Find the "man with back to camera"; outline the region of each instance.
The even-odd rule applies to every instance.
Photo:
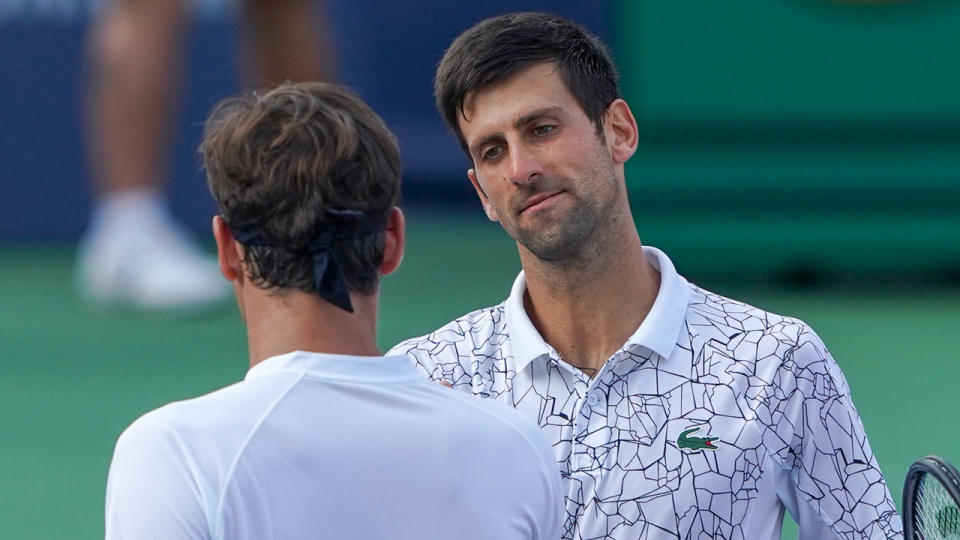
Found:
[[[488,18],[461,34],[446,51],[435,76],[436,104],[473,165],[467,173],[489,218],[500,223],[517,244],[523,269],[504,303],[467,314],[431,334],[400,343],[390,353],[408,353],[432,379],[450,381],[455,388],[507,403],[535,418],[551,439],[566,487],[564,539],[703,538],[780,539],[784,507],[797,520],[801,539],[900,537],[901,524],[841,372],[818,336],[804,323],[713,294],[686,282],[663,252],[641,244],[628,201],[623,167],[638,145],[638,128],[630,108],[619,95],[616,70],[602,44],[571,22],[552,15],[527,13]]]
[[[332,84],[285,84],[263,95],[251,94],[225,100],[210,114],[201,147],[210,187],[221,213],[212,221],[221,272],[232,284],[248,336],[250,370],[243,381],[195,399],[170,404],[139,418],[120,436],[111,466],[106,497],[106,538],[232,539],[385,538],[556,539],[562,523],[562,495],[558,471],[549,446],[535,423],[507,407],[450,390],[427,380],[405,357],[380,357],[375,339],[379,275],[392,273],[402,260],[405,219],[396,204],[400,188],[400,158],[395,139],[380,118],[354,95]]]

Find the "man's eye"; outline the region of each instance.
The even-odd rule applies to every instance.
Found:
[[[495,146],[489,148],[483,152],[482,157],[485,160],[490,160],[495,158],[500,155],[501,149],[499,146]]]
[[[550,125],[541,125],[534,128],[533,133],[536,135],[544,135],[554,130],[556,126]]]

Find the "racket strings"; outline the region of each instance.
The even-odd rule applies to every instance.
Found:
[[[915,519],[918,537],[927,540],[960,540],[960,509],[947,490],[936,477],[926,474],[919,482],[915,501]]]

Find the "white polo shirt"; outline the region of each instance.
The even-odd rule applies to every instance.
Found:
[[[357,357],[295,352],[265,360],[251,368],[243,381],[196,399],[169,404],[138,419],[120,436],[111,466],[106,497],[106,539],[115,539],[434,539],[558,539],[564,507],[560,479],[551,449],[534,423],[508,407],[456,392],[428,380],[403,357]]]
[[[700,289],[679,276],[664,252],[644,246],[644,257],[660,272],[661,285],[652,309],[639,328],[592,379],[567,363],[540,337],[524,310],[525,277],[521,271],[507,300],[498,306],[472,312],[426,336],[406,341],[393,348],[390,354],[408,354],[432,379],[451,381],[456,388],[511,405],[536,420],[550,439],[567,488],[564,539],[715,538],[756,540],[780,538],[784,506],[799,524],[800,539],[900,538],[901,523],[850,396],[846,380],[819,337],[803,322],[763,311]]]

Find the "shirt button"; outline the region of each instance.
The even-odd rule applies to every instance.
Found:
[[[592,393],[588,395],[587,400],[588,405],[592,407],[596,407],[600,403],[600,399],[599,398],[595,393]]]

